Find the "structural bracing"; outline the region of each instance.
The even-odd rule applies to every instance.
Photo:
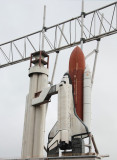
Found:
[[[31,53],[38,51],[43,50],[43,44],[42,44],[44,41],[44,47],[47,54],[49,54],[55,52],[59,53],[58,52],[64,49],[66,49],[79,44],[90,42],[96,40],[100,40],[100,39],[117,33],[117,2],[111,4],[93,11],[87,13],[83,12],[82,12],[80,16],[73,18],[55,25],[48,27],[46,27],[44,23],[42,30],[30,34],[2,44],[0,44],[0,68],[1,68],[18,63],[28,60],[29,60],[30,56],[30,52]],[[100,23],[102,26],[102,31],[100,35],[98,31],[100,27]],[[83,34],[81,34],[82,30],[81,28],[83,23]],[[85,17],[83,18],[84,20],[82,24],[82,17]],[[108,9],[110,14],[108,16]],[[103,18],[103,23],[102,20],[102,16]],[[82,35],[82,38],[79,37]]]

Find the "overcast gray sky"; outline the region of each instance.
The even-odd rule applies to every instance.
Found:
[[[108,154],[112,157],[108,160],[116,160],[117,138],[116,139],[117,131],[117,89],[117,35],[114,35],[101,40],[97,66],[94,84],[92,92],[92,131],[96,141],[99,150],[101,154]],[[6,68],[0,69],[0,124],[0,157],[11,158],[20,157],[23,130],[23,126],[25,106],[25,98],[28,92],[29,83],[28,70],[29,66],[29,62],[25,62],[12,66]],[[26,34],[40,30],[42,28],[43,6],[45,3],[47,6],[47,10],[46,25],[49,26],[60,22],[67,19],[80,15],[81,11],[81,1],[75,0],[11,0],[0,0],[0,43],[22,36]],[[68,69],[69,57],[71,52],[73,48],[61,51],[59,57],[57,68],[56,75],[54,83],[59,83],[63,75]],[[46,136],[56,121],[57,117],[57,97],[53,96],[51,104],[50,102],[47,115],[47,119]],[[85,12],[90,11],[105,5],[114,1],[107,0],[85,0]],[[90,43],[85,45],[84,46],[84,53],[85,55],[94,49],[95,49],[96,43]],[[51,75],[53,63],[54,56],[51,56],[50,61],[50,75]],[[94,59],[92,58],[89,64]],[[108,13],[109,16],[109,10]]]

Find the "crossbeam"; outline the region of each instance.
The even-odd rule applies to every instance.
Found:
[[[96,40],[98,41],[103,38],[117,33],[117,2],[113,3],[108,5],[92,11],[87,13],[83,12],[80,16],[73,18],[68,20],[49,27],[43,27],[42,30],[32,33],[16,39],[0,44],[0,68],[2,68],[22,62],[30,59],[30,54],[37,51],[43,50],[42,46],[42,37],[44,40],[44,49],[48,55],[49,54],[56,52],[57,53],[62,50],[81,44],[81,42],[86,43]],[[84,39],[80,38],[81,33],[82,19],[82,14],[83,14],[84,18],[83,29],[84,27],[83,34],[83,38]],[[100,23],[102,26],[102,32],[103,33],[99,34],[99,29]],[[103,23],[102,20],[102,15],[103,17]],[[61,46],[60,43],[60,38],[61,40]],[[102,13],[104,13],[104,17],[103,15]],[[64,25],[64,29],[63,31],[63,27]]]

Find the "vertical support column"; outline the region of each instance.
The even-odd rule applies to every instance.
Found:
[[[91,136],[92,136],[90,132],[89,137],[89,153],[92,153],[92,149]]]
[[[54,78],[57,64],[59,51],[56,53],[56,56],[53,70],[51,81],[51,85],[53,85]],[[59,43],[58,45],[58,49],[61,45],[62,37],[63,36],[61,32]],[[62,33],[64,29],[64,23],[62,27]]]
[[[93,68],[91,82],[93,86],[93,84],[94,78],[96,66],[97,62],[97,58],[99,50],[99,46],[100,42],[98,39],[97,44],[95,56],[94,64]],[[100,25],[99,34],[100,35],[102,31],[102,27],[104,14],[102,14]]]
[[[43,150],[44,152],[44,146],[45,128],[46,110],[46,104],[38,105],[36,107],[32,106],[32,100],[35,96],[35,93],[42,91],[42,89],[47,87],[48,83],[48,69],[45,67],[44,66],[45,62],[43,58],[47,56],[45,52],[41,52],[41,56],[42,60],[40,66],[39,64],[39,60],[40,56],[38,52],[37,52],[33,54],[33,58],[34,60],[31,59],[31,63],[35,64],[34,65],[34,66],[31,65],[29,72],[30,82],[29,93],[28,98],[26,102],[26,109],[24,127],[24,131],[22,147],[22,158],[33,158],[35,157],[40,158],[44,157]]]
[[[27,133],[27,130],[28,126],[27,128],[28,120],[28,96],[27,94],[26,99],[25,109],[24,122],[23,135],[22,149],[22,151],[21,155],[23,156],[26,152],[26,143],[27,135],[26,137]]]
[[[84,26],[83,28],[84,22],[84,0],[82,0],[82,6],[81,19],[81,48],[83,52],[83,34]]]
[[[34,139],[33,152],[33,157],[44,157],[44,152],[43,154],[44,149],[44,145],[45,129],[45,124],[46,116],[47,108],[47,104],[42,104],[44,105],[36,106],[35,117],[34,135]],[[36,83],[38,83],[37,90],[40,91],[44,88],[47,87],[48,83],[48,79],[47,75],[43,74],[40,74],[38,78],[38,82]]]
[[[44,4],[44,8],[43,19],[43,25],[42,38],[42,52],[44,49],[44,38],[45,28],[45,24],[46,12],[46,6]]]
[[[28,158],[33,157],[33,147],[34,133],[34,129],[35,113],[35,107],[32,106],[32,100],[34,96],[34,93],[37,92],[37,83],[38,75],[36,74],[32,74],[30,77],[30,83],[29,92],[28,107],[27,120],[28,118],[26,126],[27,128],[27,135],[24,137],[26,137],[25,141],[26,145],[26,150],[22,156]],[[24,139],[23,140],[24,142]]]

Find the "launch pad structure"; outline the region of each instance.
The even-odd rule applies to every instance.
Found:
[[[39,160],[54,159],[58,160],[61,159],[71,160],[75,159],[84,160],[94,160],[103,158],[109,155],[101,156],[98,150],[93,136],[90,130],[85,133],[83,131],[88,129],[83,121],[82,115],[78,120],[78,123],[80,127],[81,134],[76,134],[76,130],[72,127],[70,128],[66,120],[63,127],[61,120],[63,116],[64,110],[62,110],[63,105],[70,103],[70,107],[66,106],[65,111],[70,113],[72,117],[71,123],[75,125],[77,121],[74,117],[75,114],[71,108],[77,104],[74,97],[75,90],[73,84],[73,79],[68,77],[70,73],[65,74],[60,84],[53,85],[54,77],[56,72],[56,68],[59,54],[61,50],[69,48],[74,46],[81,45],[81,49],[83,52],[83,44],[93,41],[96,41],[97,47],[90,53],[86,55],[84,59],[87,60],[91,55],[95,54],[94,64],[91,78],[89,77],[88,87],[92,89],[95,72],[100,40],[103,38],[117,33],[117,2],[108,5],[90,12],[85,13],[84,8],[84,0],[82,0],[82,11],[80,16],[73,18],[50,27],[46,27],[45,23],[46,17],[46,6],[44,6],[43,25],[42,30],[30,34],[16,39],[2,44],[0,44],[0,51],[3,57],[2,62],[0,62],[0,68],[2,68],[19,63],[25,61],[30,60],[30,68],[29,72],[30,82],[30,86],[29,93],[26,100],[26,108],[24,130],[23,144],[22,159],[35,159]],[[52,128],[48,137],[48,149],[44,145],[44,132],[46,112],[46,108],[51,97],[53,94],[58,94],[59,99],[59,103],[58,118],[60,122]],[[56,56],[52,76],[51,80],[52,81],[48,82],[49,56],[52,52],[56,54]],[[112,16],[109,22],[106,18],[104,12],[110,8],[112,9]],[[38,48],[32,43],[31,39],[35,38],[35,36],[39,37],[38,42]],[[23,42],[23,52],[18,48],[17,43],[21,41]],[[47,152],[48,156],[47,158],[43,158],[43,152],[44,148]],[[84,145],[83,139],[88,137],[89,143]],[[59,152],[57,147],[63,150],[61,158],[59,156]],[[84,147],[89,147],[89,153],[84,153]],[[33,50],[31,56],[28,54],[30,46]],[[9,51],[9,55],[8,56],[4,50],[5,46]],[[88,19],[90,22],[90,27],[85,23]],[[66,149],[71,149],[75,152],[67,152]],[[73,139],[75,136],[77,140],[77,144]],[[56,141],[60,141],[60,143],[55,146]],[[92,152],[92,146],[94,147],[95,153]],[[53,33],[50,38],[48,32]],[[18,56],[15,57],[14,48]],[[88,70],[84,69],[82,75]],[[68,128],[72,130],[67,133]],[[78,52],[82,52],[76,47]],[[89,69],[87,73],[88,77],[89,75]],[[70,135],[73,138],[70,141]],[[89,95],[91,90],[88,90]],[[47,47],[45,49],[45,42]],[[80,39],[78,35],[81,35]],[[67,115],[65,118],[68,119]],[[38,123],[40,125],[38,128]],[[50,84],[50,87],[47,85]],[[60,134],[57,133],[60,131]],[[68,95],[65,93],[69,93]],[[63,98],[65,94],[65,98]],[[70,142],[69,144],[68,139]],[[30,108],[27,107],[30,106]]]
[[[49,27],[46,27],[44,22],[42,30],[29,34],[13,40],[0,44],[0,52],[3,57],[2,61],[0,63],[0,68],[2,68],[29,60],[30,58],[28,47],[34,51],[31,53],[42,50],[44,43],[45,43],[49,46],[46,46],[45,50],[47,54],[56,53],[60,52],[62,50],[81,44],[81,40],[85,44],[92,41],[99,41],[103,38],[117,33],[117,2],[113,3],[98,9],[92,11],[87,13],[83,12],[82,12],[80,16],[73,18],[68,20]],[[37,38],[38,36],[38,48],[36,48],[35,44],[33,44],[34,39]],[[107,12],[111,7],[110,15],[112,15],[112,17],[108,20],[107,16]],[[99,31],[99,24],[102,24],[102,31],[100,34]],[[19,49],[18,45],[17,44],[19,43],[22,42],[22,49]],[[87,18],[88,20],[90,25],[88,27],[87,24]],[[98,50],[94,49],[92,54]],[[61,42],[63,38],[64,42],[61,43]],[[67,35],[69,38],[65,37]],[[103,22],[100,20],[103,19]],[[43,40],[45,41],[43,44]],[[81,35],[81,37],[78,36]],[[46,11],[46,6],[45,9]],[[45,17],[44,20],[45,22]],[[9,55],[7,54],[10,53]]]
[[[93,155],[83,155],[85,156],[81,155],[83,156],[70,156],[64,157],[66,156],[62,157],[54,157],[40,158],[33,158],[36,160],[95,160],[102,159],[100,157]],[[24,159],[18,159],[19,160],[26,160]],[[10,159],[8,159],[6,160],[12,160]],[[17,160],[16,159],[12,159],[13,160]],[[32,160],[32,158],[29,159]],[[3,160],[4,160],[4,159],[3,158]]]

